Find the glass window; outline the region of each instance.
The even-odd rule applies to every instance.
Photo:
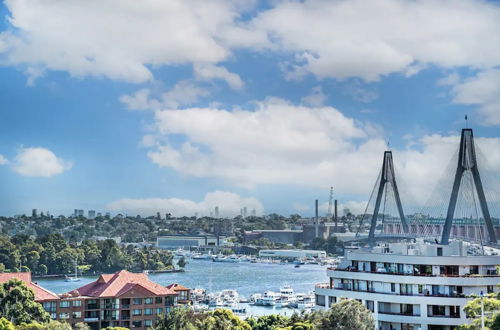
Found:
[[[156,305],[157,304],[161,304],[163,301],[162,297],[156,297],[155,300]]]
[[[163,309],[161,308],[156,308],[156,314],[163,314]]]
[[[133,298],[133,303],[134,305],[138,305],[142,304],[142,298]]]
[[[145,327],[149,327],[153,325],[153,324],[152,320],[144,320],[144,325]]]
[[[68,319],[69,317],[69,313],[60,313],[59,316],[60,319]]]
[[[60,301],[59,306],[61,308],[66,308],[70,307],[70,301]]]
[[[153,309],[151,308],[147,308],[145,309],[144,310],[144,315],[152,315],[153,313]]]
[[[77,311],[79,312],[73,312],[72,314],[72,318],[81,318],[81,312]]]
[[[142,315],[142,310],[140,309],[133,309],[133,315]]]
[[[391,292],[395,292],[396,288],[395,283],[391,283]]]
[[[72,303],[73,308],[74,307],[78,307],[82,306],[82,301],[78,300],[74,300]]]
[[[144,304],[153,304],[153,298],[145,298],[144,300]]]
[[[142,327],[142,321],[138,320],[140,321],[133,321],[132,323],[132,327]]]

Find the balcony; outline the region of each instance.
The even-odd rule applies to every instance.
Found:
[[[121,307],[123,309],[130,309],[130,304],[122,304]]]
[[[418,317],[421,315],[418,313],[402,312],[398,312],[382,311],[378,311],[379,314],[395,315],[398,316],[405,316]]]
[[[88,304],[86,307],[86,309],[90,310],[91,309],[100,309],[98,304]]]
[[[464,298],[467,296],[463,294],[442,294],[438,293],[434,294],[428,293],[425,294],[421,293],[413,293],[405,292],[407,293],[399,292],[401,293],[391,292],[385,292],[377,291],[373,289],[353,289],[350,284],[341,284],[332,288],[328,284],[324,284],[327,286],[316,286],[316,288],[323,288],[341,290],[357,292],[366,292],[371,293],[391,295],[404,296],[434,297],[453,298]]]
[[[345,268],[341,268],[329,267],[328,270],[333,271],[353,272],[364,273],[369,273],[387,275],[411,276],[434,277],[460,277],[465,278],[476,277],[480,278],[484,277],[487,278],[496,277],[500,277],[500,276],[494,272],[490,272],[492,273],[486,275],[470,274],[459,275],[455,274],[441,274],[437,275],[421,273],[414,273],[394,272],[386,270],[382,271],[377,271],[359,270],[355,267],[350,266]]]

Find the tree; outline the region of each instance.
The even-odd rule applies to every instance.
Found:
[[[252,330],[251,326],[246,322],[242,320],[237,316],[233,314],[230,310],[222,309],[217,309],[213,311],[206,314],[207,316],[204,320],[200,322],[200,328],[204,330],[217,330],[221,329],[228,330]]]
[[[5,282],[0,285],[0,314],[7,318],[11,322],[16,325],[23,323],[30,323],[34,321],[47,322],[50,320],[50,316],[43,308],[40,304],[34,301],[35,295],[33,291],[25,285],[25,283],[17,279],[10,279],[9,281]]]
[[[65,322],[61,322],[52,320],[51,322],[45,323],[34,322],[30,323],[23,323],[15,328],[17,329],[15,330],[72,330],[72,329],[71,325]]]
[[[271,314],[271,315],[262,316],[256,319],[254,318],[250,318],[245,321],[250,325],[252,330],[274,330],[274,329],[287,327],[290,324],[291,320],[287,317],[280,315]]]
[[[321,329],[336,330],[348,330],[352,329],[365,330],[371,330],[375,329],[375,322],[371,312],[362,304],[356,300],[350,299],[344,299],[339,302],[332,305],[326,316],[322,321]]]
[[[500,301],[497,297],[492,294],[480,299],[479,297],[469,301],[464,307],[464,310],[468,318],[472,320],[470,324],[461,325],[459,329],[464,330],[475,330],[481,328],[481,299],[483,300],[484,311],[486,316],[485,317],[485,326],[492,330],[500,330]]]
[[[15,330],[15,328],[13,324],[8,320],[6,318],[2,317],[1,319],[0,317],[0,330]]]
[[[196,328],[193,324],[194,318],[194,311],[184,308],[176,308],[169,313],[165,315],[161,315],[157,323],[152,329],[155,330],[196,330]]]
[[[183,256],[178,260],[177,264],[180,268],[184,268],[186,265],[186,261],[184,256]]]

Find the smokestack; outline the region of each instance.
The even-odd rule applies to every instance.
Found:
[[[318,209],[318,201],[316,198],[315,203],[315,238],[318,238],[319,236],[319,226]]]
[[[337,232],[338,229],[337,228],[338,221],[337,214],[337,201],[335,198],[334,205],[334,217],[335,227],[334,231]]]

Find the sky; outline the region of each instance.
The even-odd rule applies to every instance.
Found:
[[[258,1],[254,0],[86,0],[4,0],[0,12],[0,215],[30,214],[32,209],[67,215],[78,209],[134,215],[138,214],[209,215],[218,205],[222,216],[235,216],[243,206],[260,214],[271,213],[313,215],[314,199],[319,199],[322,213],[327,208],[330,186],[341,207],[362,213],[380,169],[384,149],[392,149],[397,172],[409,194],[422,203],[429,198],[429,192],[443,174],[455,150],[467,115],[480,149],[486,156],[493,184],[500,183],[500,3],[493,1],[451,0],[353,0],[349,1],[291,0]]]

